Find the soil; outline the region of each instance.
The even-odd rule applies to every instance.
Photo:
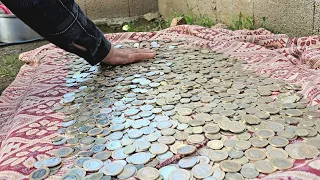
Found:
[[[6,57],[12,57],[12,55],[15,55],[17,58],[16,57],[17,63],[13,65],[18,66],[19,70],[23,63],[19,62],[19,61],[18,57],[20,53],[32,50],[42,46],[49,43],[48,41],[42,40],[44,41],[39,41],[25,44],[13,45],[12,46],[0,47],[0,61],[4,61]],[[11,84],[15,77],[18,72],[16,72],[14,76],[5,76],[1,77],[0,75],[0,95],[6,87]],[[0,62],[1,65],[3,63],[1,62]],[[0,67],[1,68],[6,68],[4,67]],[[0,44],[1,46],[1,42]]]

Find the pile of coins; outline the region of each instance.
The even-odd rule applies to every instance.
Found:
[[[257,75],[248,70],[244,72],[243,67],[245,63],[231,58],[227,55],[216,53],[210,50],[188,47],[179,42],[158,41],[122,44],[117,48],[138,47],[152,48],[157,51],[157,58],[125,66],[107,67],[103,65],[92,67],[82,59],[73,60],[68,66],[70,70],[66,78],[67,86],[79,87],[74,92],[66,94],[59,104],[53,109],[66,115],[58,132],[60,136],[52,140],[55,145],[66,145],[55,152],[56,157],[51,159],[50,163],[42,162],[35,163],[35,174],[49,175],[49,168],[60,166],[62,158],[75,156],[74,164],[62,179],[124,179],[133,178],[153,180],[203,179],[207,180],[256,178],[261,174],[269,174],[279,170],[292,169],[294,160],[315,158],[319,155],[320,141],[318,133],[320,129],[320,114],[317,106],[307,106],[309,102],[300,92],[301,87],[270,78],[268,75]]]

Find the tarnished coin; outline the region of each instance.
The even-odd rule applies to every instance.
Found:
[[[293,167],[293,161],[285,158],[273,158],[275,159],[271,159],[270,162],[271,166],[272,166],[280,170],[291,169],[289,168]]]
[[[192,173],[195,178],[202,179],[208,177],[212,175],[214,171],[212,166],[208,164],[198,164],[194,166],[191,171],[192,171]]]
[[[311,158],[316,158],[319,154],[319,150],[315,147],[311,145],[307,145],[305,144],[301,146],[298,150],[299,155],[303,157],[308,159]]]
[[[174,170],[169,174],[168,179],[171,180],[180,180],[184,179],[182,180],[187,179],[185,180],[189,179],[188,180],[191,178],[191,174],[190,171],[182,169],[178,169]]]
[[[92,159],[85,161],[83,164],[84,171],[85,170],[89,172],[93,172],[97,171],[103,166],[103,162],[101,160],[95,159]]]
[[[46,167],[42,167],[42,168],[37,169],[32,172],[29,176],[29,179],[32,180],[40,180],[45,179],[49,176],[50,170],[50,169]]]
[[[264,160],[266,158],[266,154],[263,150],[256,148],[251,148],[245,151],[245,156],[250,160],[256,161],[260,160]]]
[[[266,174],[270,174],[277,170],[275,167],[271,166],[271,165],[269,160],[262,160],[254,162],[255,169],[260,172]]]
[[[62,158],[67,157],[72,154],[74,150],[72,149],[74,148],[68,147],[63,147],[59,149],[54,152],[54,153],[56,157],[60,157]]]
[[[112,162],[102,167],[101,171],[106,175],[110,176],[114,176],[118,175],[123,171],[124,167],[119,163]]]
[[[231,160],[225,160],[220,162],[220,166],[221,170],[225,171],[226,172],[236,172],[240,171],[241,167],[242,166],[238,163]]]
[[[158,171],[156,168],[149,167],[145,167],[141,169],[140,169],[137,174],[137,175],[139,179],[152,180],[156,180],[160,175],[159,169]]]

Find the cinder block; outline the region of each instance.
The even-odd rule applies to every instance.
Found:
[[[314,34],[319,35],[320,35],[320,1],[316,1],[315,3],[315,7],[314,20]]]
[[[143,15],[147,13],[154,12],[158,12],[158,1],[156,0],[129,0],[129,8],[130,16],[138,16]]]
[[[276,32],[285,33],[291,36],[305,36],[313,34],[313,24],[314,0],[255,0],[254,6],[254,10],[255,20],[257,23],[261,23],[263,16],[267,18],[266,20],[267,28],[275,31]]]
[[[186,0],[158,0],[158,5],[159,11],[162,16],[167,19],[172,18],[173,18],[175,13],[177,13],[184,14],[188,12],[188,10]]]
[[[129,5],[128,0],[86,0],[86,10],[88,17],[94,20],[102,18],[112,18],[129,17]]]
[[[86,11],[86,0],[75,0],[75,1],[80,7],[85,14],[87,14]]]
[[[233,21],[237,20],[239,16],[240,12],[241,13],[245,16],[253,17],[253,10],[254,0],[216,0],[217,12],[217,18],[218,22],[224,23],[228,25],[231,25]]]

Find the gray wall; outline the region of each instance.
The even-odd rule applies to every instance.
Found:
[[[255,17],[255,21],[259,24],[261,23],[263,17],[267,17],[267,28],[271,29],[276,32],[285,33],[291,36],[304,36],[314,34],[320,34],[320,0],[158,0],[159,11],[165,18],[173,17],[174,12],[186,13],[190,10],[196,15],[205,15],[213,19],[217,22],[225,23],[229,25],[238,15],[241,12],[246,15]],[[189,3],[189,9],[187,6]]]
[[[93,20],[95,20],[103,18],[111,18],[132,17],[142,15],[151,12],[158,12],[158,1],[156,0],[76,0],[76,1],[87,15],[87,16]]]

